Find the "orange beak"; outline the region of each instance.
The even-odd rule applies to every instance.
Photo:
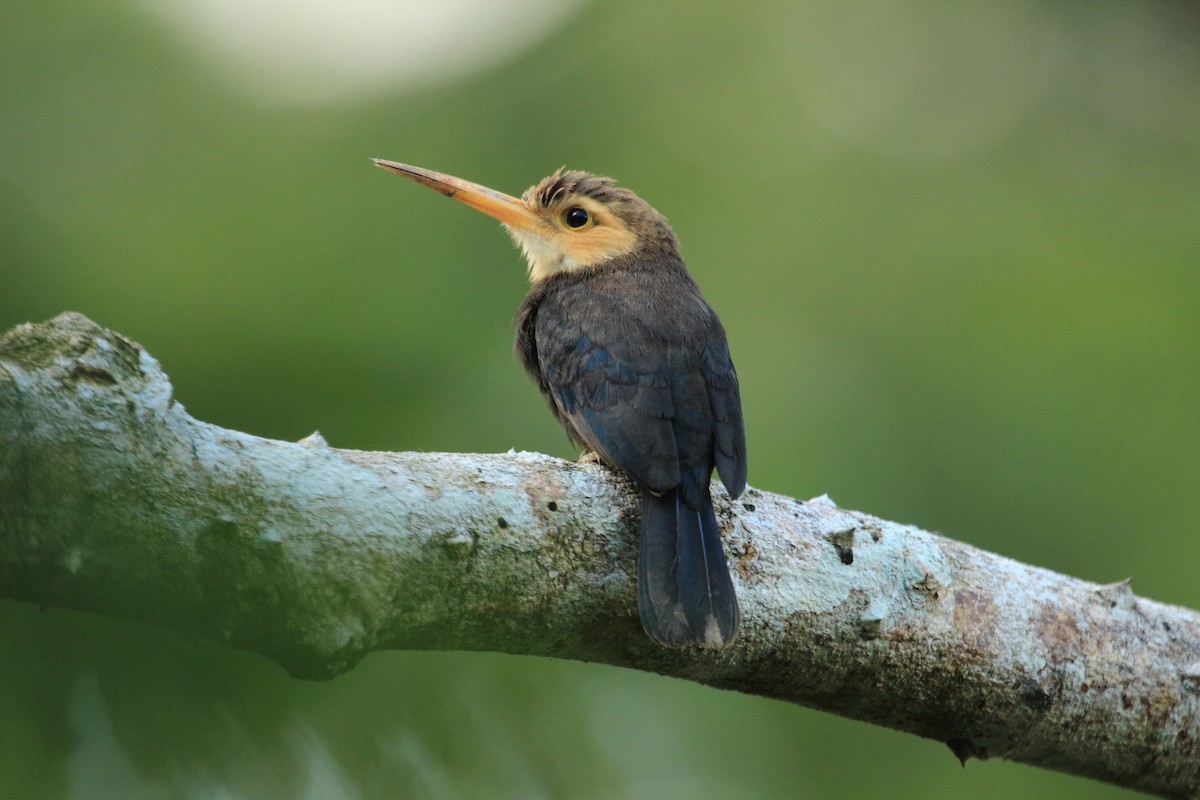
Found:
[[[375,165],[432,189],[486,214],[515,229],[537,232],[543,228],[543,222],[519,199],[480,185],[438,172],[382,159],[371,159]]]

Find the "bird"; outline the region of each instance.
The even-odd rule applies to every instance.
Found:
[[[747,474],[746,445],[739,384],[724,328],[685,266],[677,237],[665,217],[637,195],[607,177],[561,168],[517,198],[457,177],[393,161],[371,159],[377,165],[499,220],[525,256],[531,288],[516,315],[515,352],[571,440],[585,449],[582,460],[596,460],[628,476],[640,489],[641,509],[637,579],[639,616],[648,637],[666,646],[722,649],[733,643],[739,632],[740,611],[709,489],[714,468],[732,499],[745,490]]]

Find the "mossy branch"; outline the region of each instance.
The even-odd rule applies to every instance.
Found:
[[[196,421],[174,400],[167,376],[139,345],[76,314],[64,314],[42,325],[19,325],[0,338],[0,596],[152,622],[263,654],[299,677],[328,677],[347,670],[371,650],[390,648],[489,650],[586,660],[646,670],[805,705],[945,741],[960,758],[1001,756],[1171,797],[1200,797],[1200,613],[1133,596],[1128,582],[1102,587],[1006,559],[925,531],[838,508],[825,498],[804,502],[751,489],[737,502],[715,497],[743,608],[742,636],[727,651],[671,650],[652,644],[639,629],[634,590],[637,497],[629,483],[605,469],[531,454],[479,455],[358,452],[331,448],[316,434],[298,443],[267,440]]]

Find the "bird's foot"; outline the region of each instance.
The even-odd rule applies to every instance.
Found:
[[[586,464],[591,463],[600,463],[601,461],[600,457],[594,450],[586,450],[579,456],[578,463]]]

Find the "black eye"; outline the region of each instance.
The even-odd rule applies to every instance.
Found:
[[[564,213],[562,219],[567,226],[574,229],[578,229],[583,227],[591,221],[591,215],[586,209],[577,206],[569,209]]]

